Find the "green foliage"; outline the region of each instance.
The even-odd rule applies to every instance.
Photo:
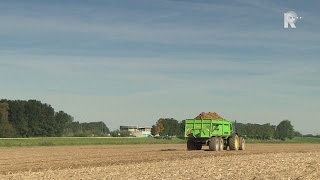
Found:
[[[1,117],[0,122],[0,137],[35,137],[39,136],[43,137],[48,136],[50,137],[55,136],[104,136],[110,132],[107,126],[102,122],[95,122],[85,123],[73,122],[73,117],[63,111],[55,112],[53,108],[49,105],[36,100],[30,100],[26,101],[20,100],[8,100],[2,99],[0,102],[0,113]]]
[[[16,136],[24,137],[28,137],[29,133],[28,131],[29,131],[28,121],[25,115],[25,101],[21,101],[17,100],[18,101],[9,101],[10,105],[9,114],[9,118],[11,123],[13,127],[16,131]]]
[[[120,137],[120,130],[113,130],[115,131],[111,131],[110,134],[112,137]]]
[[[247,136],[249,138],[253,139],[270,140],[275,138],[276,139],[285,140],[286,138],[291,139],[295,137],[300,137],[303,135],[297,131],[294,131],[293,126],[292,126],[290,121],[286,120],[280,122],[278,126],[271,125],[269,124],[270,123],[261,125],[259,124],[245,124],[237,123],[237,129],[239,134]]]
[[[40,101],[34,100],[23,101],[19,100],[14,101],[8,100],[2,100],[0,101],[9,104],[8,114],[9,112],[9,121],[13,128],[16,132],[15,136],[18,137],[46,136],[60,136],[63,129],[61,130],[64,126],[65,122],[61,119],[56,119],[54,109],[50,105],[41,103]],[[9,136],[13,138],[13,135]]]
[[[164,135],[173,136],[178,135],[180,130],[179,122],[176,120],[172,118],[161,118],[157,121],[156,126],[156,132],[161,136],[166,136]]]
[[[109,134],[113,137],[130,137],[131,135],[130,131],[126,130],[115,130],[113,131]]]
[[[162,135],[166,134],[165,133],[164,131],[165,131],[164,123],[162,119],[159,119],[156,124],[156,133]]]
[[[120,130],[120,137],[127,137],[131,136],[131,133],[127,130]]]
[[[83,132],[86,134],[90,134],[90,136],[100,136],[105,134],[109,134],[109,128],[104,124],[106,123],[99,121],[101,122],[96,122],[82,123],[80,124]]]
[[[66,126],[64,130],[64,135],[67,136],[77,136],[81,137],[98,136],[105,136],[110,133],[110,132],[109,128],[104,124],[106,123],[99,121],[101,122],[78,123],[80,122],[70,122],[66,123]]]
[[[65,125],[67,127],[65,127],[63,135],[66,136],[83,136],[81,135],[82,133],[82,129],[80,123],[76,121],[77,122],[70,122]]]
[[[296,131],[294,131],[294,137],[302,137],[303,136],[300,132]]]
[[[284,120],[280,122],[276,129],[276,130],[275,134],[277,139],[285,140],[287,138],[292,139],[294,136],[294,131],[293,126],[292,126],[290,121],[288,120]]]
[[[185,120],[181,120],[183,121],[179,122],[179,130],[177,136],[182,137],[184,137],[185,124]]]
[[[151,135],[155,136],[157,133],[157,129],[156,125],[153,125],[151,129]]]
[[[9,105],[6,103],[0,103],[0,137],[10,137],[14,136],[15,132],[11,124],[9,123],[8,118],[8,113]]]
[[[236,126],[237,131],[240,135],[245,136],[249,138],[255,139],[259,139],[266,140],[274,138],[275,131],[276,127],[272,125],[269,124],[269,123],[261,125],[259,124],[252,124],[248,123],[248,124],[237,123]]]
[[[320,138],[314,137],[295,137],[291,139],[288,139],[285,141],[278,139],[266,140],[248,139],[247,138],[246,143],[253,144],[259,143],[276,144],[281,144],[285,143],[298,144],[308,143],[315,144],[320,144]]]
[[[309,137],[316,138],[320,138],[320,135],[318,134],[319,135],[307,134],[302,136],[305,137]]]
[[[270,123],[261,125],[259,124],[245,124],[237,123],[237,129],[239,134],[247,136],[248,138],[255,139],[267,140],[276,139],[282,140],[291,139],[295,137],[301,137],[302,135],[299,131],[294,131],[293,126],[292,126],[290,121],[289,120],[285,120],[280,122],[278,126],[271,125],[269,124]]]
[[[73,117],[66,113],[62,111],[60,111],[55,113],[55,122],[56,120],[55,129],[55,134],[58,136],[62,136],[64,131],[66,128],[68,124],[72,123],[73,119]]]

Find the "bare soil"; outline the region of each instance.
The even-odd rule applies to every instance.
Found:
[[[149,178],[154,179],[193,179],[197,178],[206,179],[316,179],[320,177],[320,144],[248,144],[245,151],[227,151],[219,152],[207,151],[207,146],[204,150],[198,151],[186,151],[185,145],[179,144],[177,145],[173,144],[162,145],[158,144],[156,145],[123,145],[87,146],[34,147],[0,148],[0,179],[125,179],[145,179]]]

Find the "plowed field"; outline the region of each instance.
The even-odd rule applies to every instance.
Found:
[[[185,145],[181,144],[177,145],[158,145],[123,145],[89,146],[70,146],[48,147],[22,147],[0,148],[0,179],[112,179],[193,179],[197,178],[204,179],[318,179],[320,176],[320,145],[312,144],[248,144],[245,151],[240,151],[236,152],[232,151],[214,152],[205,150],[197,151],[186,151]]]

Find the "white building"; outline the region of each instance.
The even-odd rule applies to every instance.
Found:
[[[130,132],[132,136],[139,137],[147,137],[151,136],[151,127],[146,127],[130,126],[120,126],[120,130],[126,130]]]

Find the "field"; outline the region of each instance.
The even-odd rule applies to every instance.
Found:
[[[0,179],[148,179],[247,179],[317,179],[320,175],[320,144],[247,144],[247,150],[238,152],[230,151],[217,152],[207,151],[207,146],[204,150],[198,151],[186,151],[185,144],[137,144],[133,145],[97,145],[75,146],[40,146],[18,147],[0,147]]]
[[[40,138],[0,138],[0,147],[24,146],[54,146],[77,145],[106,145],[115,144],[119,145],[130,144],[183,144],[187,142],[183,139],[173,138],[170,140],[163,139],[145,138],[121,138],[99,137],[42,137]],[[247,140],[248,143],[269,143],[273,144],[284,143],[307,143],[320,144],[320,138],[304,137],[296,137],[295,139],[283,141],[279,140]]]
[[[185,140],[177,138],[173,138],[170,140],[163,139],[147,138],[124,138],[118,137],[114,138],[110,137],[44,137],[40,138],[0,138],[0,147],[23,146],[54,146],[77,145],[106,145],[115,144],[119,145],[124,144],[174,144],[185,143]],[[319,137],[319,141],[320,143],[320,139]]]

